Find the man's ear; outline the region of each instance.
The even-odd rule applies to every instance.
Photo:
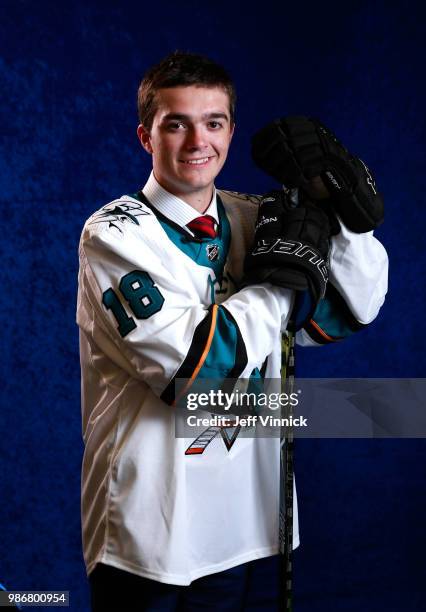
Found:
[[[149,154],[153,154],[153,149],[152,149],[150,133],[142,124],[139,124],[137,130],[137,135],[139,140],[144,148]]]

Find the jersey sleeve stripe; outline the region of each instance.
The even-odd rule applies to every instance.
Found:
[[[173,402],[172,405],[174,406],[179,399],[187,392],[192,385],[194,381],[201,369],[206,359],[211,347],[215,331],[218,311],[218,307],[215,303],[212,308],[211,317],[211,321],[209,333],[204,349],[200,358],[196,366],[184,388],[180,392]]]
[[[185,394],[197,378],[207,380],[215,387],[221,388],[225,379],[237,380],[245,368],[248,360],[245,344],[239,328],[234,318],[227,309],[217,305],[212,305],[209,310],[209,314],[198,326],[194,334],[191,346],[184,361],[175,375],[161,395],[161,399],[170,405],[175,406],[181,397]],[[175,382],[184,379],[183,389],[175,389]]]
[[[339,341],[366,327],[366,325],[361,323],[355,319],[344,299],[333,285],[329,283],[327,288],[325,297],[319,301],[313,316],[304,328],[305,330],[314,341],[321,344],[326,344]]]
[[[184,360],[181,364],[175,375],[170,381],[160,396],[163,401],[170,405],[174,404],[175,396],[175,383],[177,379],[190,379],[200,360],[208,341],[209,336],[212,328],[212,307],[210,307],[208,312],[204,319],[199,323],[195,330],[191,344]]]
[[[340,337],[336,337],[334,338],[329,335],[312,319],[311,319],[306,327],[307,332],[312,331],[308,328],[312,327],[320,336],[323,344],[324,343],[328,343],[335,342],[341,339]],[[317,337],[313,339],[317,340]]]

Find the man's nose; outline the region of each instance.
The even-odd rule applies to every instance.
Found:
[[[189,148],[201,149],[205,147],[207,143],[206,142],[205,133],[202,127],[197,127],[193,126],[188,132],[186,144]]]

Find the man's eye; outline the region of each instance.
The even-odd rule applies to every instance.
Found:
[[[222,127],[222,123],[218,121],[210,121],[208,126],[214,129],[220,129],[218,128]]]
[[[177,130],[182,129],[185,127],[183,123],[181,122],[172,122],[167,125],[167,129],[169,129],[173,131]]]

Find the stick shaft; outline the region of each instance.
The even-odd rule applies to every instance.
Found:
[[[281,427],[280,454],[281,465],[280,486],[280,531],[281,575],[281,594],[280,611],[285,612],[292,612],[292,561],[293,539],[293,488],[294,466],[294,436],[293,429],[290,425]],[[294,348],[295,338],[293,330],[293,325],[289,322],[287,333],[282,335],[282,356],[281,379],[282,388],[289,398],[293,392],[295,383],[295,367]],[[290,403],[282,412],[281,417],[289,419],[291,424],[292,408]]]

